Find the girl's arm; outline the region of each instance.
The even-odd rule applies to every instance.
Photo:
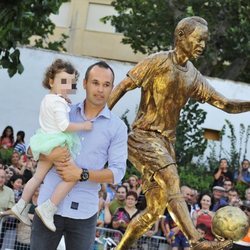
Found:
[[[74,123],[70,122],[68,126],[64,131],[69,132],[75,132],[83,130],[88,131],[90,131],[92,128],[92,122],[90,121],[85,121],[87,122],[78,123]]]

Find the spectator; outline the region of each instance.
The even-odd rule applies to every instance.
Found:
[[[190,187],[186,186],[181,186],[181,192],[187,204],[190,215],[191,215],[191,211],[192,199],[192,189]]]
[[[13,152],[12,156],[11,157],[11,165],[10,167],[14,168],[16,174],[22,175],[24,170],[23,165],[21,163],[20,158],[21,160],[19,153],[17,152]]]
[[[190,248],[189,243],[187,239],[172,218],[168,211],[166,210],[164,214],[165,215],[165,219],[164,217],[161,222],[161,226],[163,233],[166,238],[168,243],[169,243],[172,248],[172,250],[189,250]]]
[[[191,217],[193,213],[193,212],[199,210],[198,200],[199,198],[199,194],[197,190],[195,189],[191,189],[191,198],[189,202],[190,202],[191,209],[190,212]]]
[[[219,167],[215,169],[214,174],[214,181],[213,186],[223,186],[224,181],[227,180],[231,180],[233,183],[233,175],[230,170],[229,172],[228,166],[228,162],[225,158],[221,158],[219,162]]]
[[[127,193],[127,191],[126,187],[122,186],[118,186],[116,191],[116,195],[115,199],[113,199],[110,203],[109,207],[111,215],[113,216],[118,207],[123,208],[125,206],[125,202]]]
[[[234,185],[232,181],[230,180],[225,180],[223,184],[223,188],[225,189],[224,196],[224,197],[227,202],[228,198],[228,191],[234,187]]]
[[[250,187],[250,164],[248,159],[244,159],[242,162],[238,172],[235,173],[235,177],[238,182],[242,182],[246,184]]]
[[[240,207],[241,205],[241,201],[237,190],[233,188],[229,190],[228,193],[228,205],[233,206]]]
[[[129,178],[128,183],[129,181],[129,191],[132,191],[136,192],[138,196],[140,195],[141,191],[141,185],[139,184],[139,180],[137,176],[135,175],[131,175]]]
[[[240,240],[236,242],[234,242],[233,249],[234,250],[249,250],[250,248],[250,227],[249,227],[247,235]],[[250,222],[250,201],[248,201],[244,200],[242,205],[241,208],[245,213],[249,219]]]
[[[9,182],[10,178],[14,175],[16,174],[14,173],[16,173],[14,168],[12,167],[7,167],[5,170],[6,176],[6,180],[5,184],[7,185]]]
[[[14,197],[14,193],[13,190],[5,185],[6,179],[6,174],[4,170],[2,169],[0,169],[0,216],[2,216],[4,215],[4,211],[6,211],[12,207],[15,203]]]
[[[22,175],[13,175],[10,179],[8,185],[14,192],[15,202],[16,204],[18,201],[21,197],[23,189],[23,184],[24,184]]]
[[[209,241],[214,240],[214,237],[211,230],[212,219],[214,215],[214,212],[211,211],[212,200],[212,196],[208,193],[201,194],[198,202],[200,209],[200,210],[194,212],[192,216],[193,221],[195,226],[197,227],[197,225],[202,224],[204,224],[207,228],[204,238]]]
[[[3,131],[3,132],[0,139],[0,148],[8,149],[13,147],[14,141],[14,132],[12,127],[11,126],[7,126]]]
[[[17,133],[16,140],[13,146],[14,147],[14,151],[20,153],[18,154],[22,155],[26,154],[26,148],[24,139],[25,137],[25,132],[23,131],[18,131]]]
[[[21,187],[19,179],[19,177],[15,175],[13,175],[10,180],[10,184],[9,188],[3,186],[4,190],[3,196],[6,196],[3,201],[7,201],[4,208],[7,211],[3,211],[2,210],[1,215],[8,215],[10,214],[8,209],[12,207],[19,198],[21,194],[19,191],[21,191]],[[8,217],[4,222],[2,225],[2,228],[0,238],[0,250],[2,247],[2,245],[7,248],[13,249],[14,244],[16,239],[12,239],[7,242],[7,246],[4,245],[6,244],[3,244],[6,231],[9,230],[12,232],[10,233],[15,235],[16,230],[17,220],[16,219],[12,217]],[[6,175],[4,171],[0,170],[2,177]],[[1,179],[4,184],[5,179],[1,177]],[[1,203],[2,201],[2,196],[1,198]]]
[[[202,224],[198,224],[196,227],[198,232],[201,234],[202,238],[205,238],[205,236],[207,233],[207,228],[205,224],[201,223]]]
[[[245,191],[245,199],[248,201],[250,201],[250,188],[247,188]]]
[[[112,228],[120,230],[123,233],[125,233],[127,227],[130,221],[134,218],[139,214],[139,210],[136,208],[136,204],[138,199],[138,197],[137,193],[133,191],[129,191],[126,196],[125,205],[124,207],[119,207],[115,212],[112,219]]]
[[[224,196],[225,190],[223,187],[219,186],[215,186],[213,187],[212,204],[212,211],[215,212],[220,208],[225,206],[229,204],[224,200]]]
[[[113,184],[107,184],[106,187],[107,196],[107,200],[111,202],[115,197],[117,185]]]

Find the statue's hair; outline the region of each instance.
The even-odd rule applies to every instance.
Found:
[[[204,19],[200,17],[196,16],[191,16],[193,17],[187,17],[180,20],[175,29],[174,36],[174,40],[175,46],[178,41],[179,35],[179,33],[181,30],[187,35],[191,34],[199,24],[200,25],[208,26],[207,21]]]

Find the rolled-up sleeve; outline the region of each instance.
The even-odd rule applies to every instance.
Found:
[[[114,136],[111,141],[108,154],[109,155],[108,160],[108,168],[112,171],[114,179],[114,183],[116,183],[116,184],[120,182],[124,176],[126,171],[126,163],[128,155],[127,148],[127,141],[128,137],[127,132],[127,128],[126,126],[123,122],[120,127],[117,130]]]

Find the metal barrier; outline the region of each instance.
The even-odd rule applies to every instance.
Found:
[[[120,231],[107,228],[102,228],[98,227],[96,231],[96,237],[95,244],[92,250],[107,250],[111,249],[117,244],[118,244],[121,239],[123,235]],[[171,249],[167,242],[166,237],[154,236],[151,237],[143,236],[136,242],[133,245],[129,250],[166,250]],[[111,243],[113,239],[114,243]]]
[[[15,218],[11,216],[7,216],[0,218],[0,250],[30,250],[30,241],[31,227],[24,224],[20,222]],[[123,235],[120,231],[107,228],[97,227],[96,232],[96,237],[94,247],[90,250],[109,250],[116,246],[120,241]],[[149,237],[143,236],[128,250],[166,250],[171,249],[167,243],[166,239],[164,237],[156,236]],[[65,246],[63,240],[58,248],[59,250],[65,249]]]

